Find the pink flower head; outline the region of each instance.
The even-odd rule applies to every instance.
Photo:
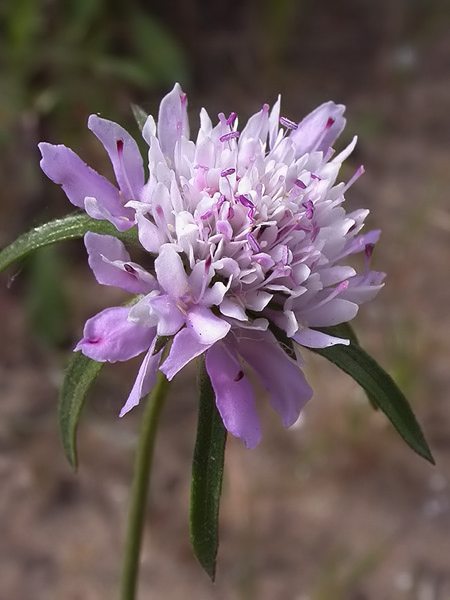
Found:
[[[381,288],[384,274],[370,270],[370,257],[380,232],[360,233],[368,210],[345,213],[343,195],[364,169],[360,168],[348,184],[336,182],[340,167],[355,147],[356,138],[335,157],[332,147],[345,126],[344,107],[328,101],[298,123],[280,115],[280,97],[270,111],[266,104],[240,128],[235,111],[228,117],[221,113],[215,126],[204,108],[200,113],[200,127],[195,140],[190,140],[186,97],[178,84],[161,102],[157,124],[149,115],[142,134],[148,145],[149,177],[145,183],[142,162],[136,144],[120,126],[92,115],[88,125],[104,145],[112,161],[117,187],[88,167],[66,147],[41,144],[43,171],[64,189],[72,203],[84,209],[94,218],[107,219],[121,231],[136,225],[142,247],[153,256],[148,270],[133,262],[123,244],[114,237],[88,233],[85,239],[90,265],[99,283],[116,286],[141,296],[131,308],[110,308],[87,321],[83,338],[76,348],[97,361],[125,360],[146,352],[135,383],[121,414],[128,412],[152,388],[158,368],[170,379],[194,358],[205,353],[206,365],[216,396],[216,403],[226,428],[251,448],[257,445],[262,435],[253,390],[245,372],[252,369],[270,395],[271,404],[287,428],[295,422],[312,393],[300,367],[300,356],[295,361],[280,345],[272,332],[273,324],[301,346],[317,348],[350,343],[315,329],[342,323],[354,318],[361,303],[373,298]],[[358,252],[365,256],[362,273],[346,263],[346,258]],[[163,361],[160,341],[171,345],[167,356]]]

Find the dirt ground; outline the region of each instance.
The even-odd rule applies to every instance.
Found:
[[[376,267],[387,272],[387,285],[376,301],[362,308],[356,324],[362,342],[393,375],[409,396],[438,463],[434,468],[410,452],[382,415],[373,412],[358,387],[321,358],[305,353],[307,374],[315,393],[298,426],[284,432],[267,406],[263,409],[266,434],[260,448],[247,452],[237,440],[228,439],[217,582],[212,585],[193,558],[188,539],[189,477],[196,421],[195,370],[187,370],[175,380],[163,417],[158,439],[143,555],[139,598],[176,600],[189,596],[199,600],[448,600],[450,596],[450,273],[450,127],[449,40],[444,35],[413,56],[412,74],[406,85],[392,82],[379,89],[357,85],[344,98],[349,107],[349,134],[360,130],[360,142],[353,164],[365,163],[367,173],[348,193],[348,205],[371,208],[370,227],[382,227],[383,235],[374,257]],[[20,272],[12,282],[10,273],[0,284],[1,339],[0,352],[0,600],[102,600],[116,597],[134,448],[141,409],[119,421],[117,415],[137,367],[136,363],[106,368],[91,395],[79,431],[80,467],[76,476],[66,464],[58,437],[56,417],[57,394],[67,353],[49,350],[29,331]],[[69,291],[76,300],[70,314],[71,343],[80,335],[83,319],[118,300],[114,292],[97,286],[77,250],[66,279]],[[307,109],[333,92],[333,81],[322,86],[311,71],[302,75],[315,92],[307,97],[296,87],[286,100],[291,117],[297,105]],[[7,222],[13,206],[2,209],[1,242],[7,242],[20,220],[14,215],[12,229]],[[224,109],[233,109],[226,82],[211,94],[211,103],[218,106],[223,90]],[[244,100],[237,100],[247,110],[256,109],[256,98]]]

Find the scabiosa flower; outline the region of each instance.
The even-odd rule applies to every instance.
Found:
[[[215,126],[203,108],[200,113],[200,127],[195,141],[190,140],[186,96],[178,84],[161,102],[157,123],[149,115],[142,132],[148,145],[149,177],[145,183],[142,159],[135,142],[119,125],[92,115],[87,125],[102,142],[111,158],[118,188],[94,171],[67,147],[41,143],[42,169],[51,179],[62,186],[70,201],[94,218],[109,220],[120,232],[136,225],[141,246],[150,254],[150,270],[133,262],[121,241],[111,236],[89,233],[84,237],[91,268],[99,284],[116,286],[140,297],[132,307],[111,307],[88,320],[77,349],[96,361],[122,361],[146,353],[121,416],[130,411],[152,387],[159,368],[170,380],[194,358],[205,354],[206,367],[216,396],[216,404],[227,430],[253,448],[260,442],[261,430],[252,387],[245,372],[249,366],[269,393],[271,404],[287,428],[294,423],[313,392],[304,377],[300,353],[295,357],[280,345],[273,331],[279,329],[300,346],[318,348],[350,343],[317,330],[354,319],[360,304],[374,297],[381,287],[384,274],[370,270],[370,258],[380,231],[361,232],[368,210],[345,213],[344,194],[363,172],[361,166],[347,183],[335,183],[342,164],[355,147],[356,138],[336,156],[332,147],[345,126],[344,107],[327,101],[298,123],[280,114],[280,97],[271,109],[266,104],[240,129],[237,114],[219,115]],[[361,273],[346,263],[349,255],[363,253],[365,260]],[[169,345],[167,357],[162,359],[164,345]]]

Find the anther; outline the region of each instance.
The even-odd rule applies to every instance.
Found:
[[[307,202],[302,203],[302,205],[305,209],[305,215],[310,221],[313,217],[314,213],[314,206],[312,201],[310,200],[305,201]]]
[[[254,235],[250,233],[247,236],[247,240],[253,252],[258,253],[262,250]]]
[[[225,142],[230,140],[238,138],[240,134],[241,133],[237,131],[233,131],[223,135],[218,139],[222,142]]]
[[[233,168],[229,168],[224,170],[221,172],[221,177],[226,177],[235,173],[236,170]]]
[[[298,126],[297,123],[294,122],[286,117],[280,117],[279,121],[281,125],[287,128],[287,129],[296,130]]]
[[[226,124],[230,126],[232,126],[234,123],[237,117],[237,113],[233,111],[234,112],[231,112],[229,116],[226,120]]]

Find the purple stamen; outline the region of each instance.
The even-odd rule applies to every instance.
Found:
[[[218,212],[219,212],[223,205],[226,200],[226,197],[222,194],[221,194],[217,202],[216,207]]]
[[[223,135],[218,139],[222,142],[225,142],[230,140],[238,138],[240,134],[241,133],[237,131],[233,131]]]
[[[329,129],[335,122],[335,118],[334,120],[331,116],[330,118],[328,118],[325,128],[325,129]]]
[[[253,252],[258,253],[262,250],[254,235],[250,233],[247,236],[247,240]]]
[[[298,126],[297,123],[294,122],[286,117],[282,116],[279,120],[280,124],[285,127],[292,130],[296,130]]]
[[[295,181],[295,185],[300,188],[302,189],[306,189],[307,187],[307,186],[304,182],[299,179],[296,179]]]
[[[305,209],[305,215],[310,221],[313,217],[314,213],[314,206],[312,201],[310,200],[305,201],[307,202],[302,203],[302,205]]]
[[[252,201],[248,199],[245,195],[240,195],[237,197],[237,201],[247,208],[249,208],[248,215],[250,219],[253,219],[255,212],[255,206]]]
[[[347,183],[344,188],[344,192],[348,190],[365,172],[364,166],[360,165],[353,175]]]
[[[235,173],[236,170],[233,168],[229,168],[224,170],[221,172],[221,177],[226,177]]]
[[[118,153],[121,156],[123,153],[124,144],[123,140],[117,140],[116,144]]]
[[[199,217],[203,220],[207,220],[208,219],[213,215],[213,211],[210,209],[208,210]]]
[[[321,177],[320,177],[314,173],[311,173],[311,178],[317,180],[321,180]]]
[[[237,117],[237,113],[233,111],[234,112],[231,112],[229,116],[226,120],[226,124],[230,126],[232,126],[234,123]]]

